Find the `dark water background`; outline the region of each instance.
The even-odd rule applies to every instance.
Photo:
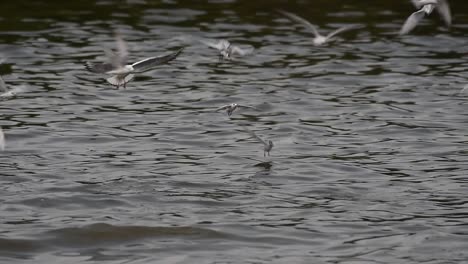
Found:
[[[455,24],[447,31],[436,12],[427,19],[409,36],[397,37],[396,33],[413,8],[409,1],[382,0],[248,1],[74,1],[17,0],[0,2],[0,58],[6,59],[0,67],[0,73],[10,87],[23,87],[26,92],[0,101],[0,124],[6,135],[6,150],[0,153],[0,263],[445,263],[468,263],[468,93],[457,94],[468,82],[468,2],[450,0]],[[105,59],[101,47],[114,45],[113,32],[116,28],[122,32],[134,60],[164,53],[186,47],[181,56],[171,63],[137,76],[125,90],[117,90],[105,83],[104,77],[86,72],[83,63]],[[311,45],[308,32],[275,12],[279,8],[296,13],[317,24],[324,33],[342,25],[355,24],[363,28],[343,34],[331,44],[316,48]],[[255,47],[255,54],[230,62],[219,61],[216,52],[200,43],[200,39],[215,40],[225,38],[244,47]],[[264,158],[262,146],[242,131],[238,124],[245,124],[258,135],[276,142],[270,158]],[[238,111],[229,119],[225,114],[212,112],[216,107],[234,102],[255,106],[262,111]]]

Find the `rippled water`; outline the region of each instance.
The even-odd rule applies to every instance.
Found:
[[[396,33],[413,8],[407,1],[318,0],[314,1],[215,1],[209,2],[167,1],[78,1],[74,2],[17,0],[0,2],[0,58],[6,59],[0,67],[0,73],[8,85],[26,90],[15,97],[0,100],[0,125],[5,133],[7,147],[0,154],[0,263],[465,263],[468,258],[468,177],[467,122],[468,91],[457,94],[467,83],[468,53],[468,3],[451,0],[454,26],[448,31],[435,12],[408,36],[397,38]],[[82,65],[86,62],[104,60],[102,47],[115,45],[112,32],[119,28],[127,42],[133,60],[186,48],[174,62],[137,76],[125,90],[116,90],[105,82],[104,77],[87,72]],[[283,9],[299,14],[319,25],[324,33],[345,24],[355,24],[363,28],[342,34],[334,43],[320,47],[311,46],[308,32],[277,13],[275,9]],[[243,47],[256,47],[253,55],[231,61],[219,61],[216,52],[200,43],[202,39],[215,40],[225,38]],[[270,157],[263,158],[263,147],[241,129],[243,124],[263,138],[273,140],[275,145]],[[232,102],[255,106],[261,111],[241,110],[229,117],[213,109]]]

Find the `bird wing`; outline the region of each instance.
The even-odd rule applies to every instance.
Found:
[[[441,0],[411,0],[412,4],[418,9],[422,8],[424,5],[428,5],[430,4],[435,5],[439,4],[439,1]]]
[[[250,130],[246,127],[245,126],[241,126],[245,131],[251,135],[251,137],[253,137],[259,141],[261,143],[266,146],[268,146],[268,143],[266,142],[255,134],[254,132]]]
[[[412,4],[418,9],[419,9],[424,5],[420,3],[419,0],[411,0]]]
[[[127,46],[120,33],[116,32],[115,34],[115,38],[117,49],[117,51],[115,52],[109,48],[104,48],[104,52],[107,58],[107,63],[112,65],[114,69],[117,69],[122,67],[126,65],[127,64],[128,54]]]
[[[135,70],[135,71],[142,72],[148,70],[153,67],[159,65],[166,63],[174,59],[182,52],[183,48],[181,48],[176,52],[166,55],[154,57],[152,57],[133,63],[132,66]]]
[[[119,68],[120,64],[119,62],[119,58],[118,54],[113,51],[109,48],[103,48],[103,50],[107,58],[108,62],[109,63],[113,65],[114,65],[115,68]]]
[[[448,27],[452,26],[451,25],[452,18],[451,15],[450,7],[447,0],[439,0],[438,4],[436,5],[436,9]]]
[[[117,69],[121,68],[127,64],[128,55],[127,46],[127,45],[120,34],[117,31],[115,34],[115,40],[117,48],[117,51],[115,52],[111,49],[106,47],[104,48],[104,52],[106,55],[107,59],[107,63],[112,65],[113,69]]]
[[[128,56],[128,51],[126,43],[123,39],[120,33],[116,33],[115,36],[117,47],[117,51],[118,51],[117,55],[118,55],[120,62],[119,60],[120,65],[117,66],[121,67],[124,66],[126,63]]]
[[[255,107],[244,105],[239,105],[239,104],[236,106],[240,107],[253,109],[259,111],[259,109]]]
[[[215,110],[216,112],[222,110],[224,110],[230,107],[230,105],[225,105],[223,106],[222,106],[218,108]]]
[[[399,34],[402,35],[404,35],[408,33],[416,27],[416,26],[422,19],[425,15],[425,11],[422,9],[420,10],[415,12],[408,17],[401,29]]]
[[[277,11],[279,12],[287,17],[291,20],[302,24],[311,30],[312,30],[312,33],[316,36],[314,37],[321,36],[318,31],[316,26],[312,24],[308,21],[303,18],[296,15],[292,13],[286,11],[280,10]]]
[[[121,68],[126,65],[128,55],[127,46],[125,42],[121,36],[117,31],[115,37],[117,48],[117,52],[113,52],[110,48],[104,48],[104,52],[109,62],[103,63],[99,63],[85,62],[85,66],[88,71],[95,73],[105,73],[117,69]]]
[[[86,62],[85,64],[85,68],[89,71],[95,73],[106,73],[115,69],[114,67],[115,66],[110,63],[98,63]]]
[[[232,54],[236,54],[234,53],[241,55],[239,56],[244,56],[251,53],[252,51],[253,53],[253,48],[251,49],[242,49],[236,46],[233,46],[231,52]]]
[[[329,39],[340,33],[353,29],[354,29],[357,27],[352,25],[346,25],[348,26],[344,26],[330,33],[325,37],[328,39]]]
[[[2,128],[0,126],[0,150],[4,150],[5,146],[5,142],[4,135]]]
[[[221,51],[227,49],[230,45],[229,41],[225,40],[221,40],[217,43],[212,42],[203,40],[200,41],[209,47],[216,49]]]
[[[251,133],[250,133],[252,137],[256,138],[259,142],[266,146],[270,145],[262,139],[253,132],[251,130]]]
[[[5,83],[1,76],[0,77],[0,91],[6,92],[7,90],[6,84]]]
[[[0,97],[3,98],[8,98],[14,96],[16,96],[18,94],[26,91],[26,88],[23,86],[16,86],[11,89],[7,91],[0,94]]]

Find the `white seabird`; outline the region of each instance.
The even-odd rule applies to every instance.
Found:
[[[201,41],[208,46],[219,51],[221,56],[225,59],[232,59],[233,55],[237,55],[244,56],[251,53],[254,49],[243,49],[237,46],[232,45],[228,40],[223,39],[216,43],[207,41]]]
[[[96,63],[88,62],[84,65],[88,71],[95,73],[103,73],[113,75],[105,80],[118,88],[122,86],[125,88],[127,83],[134,77],[134,73],[138,73],[147,71],[154,67],[168,62],[174,59],[182,52],[183,48],[180,49],[176,52],[161,56],[152,57],[141,60],[131,64],[127,64],[127,59],[128,55],[126,43],[124,41],[117,33],[116,36],[116,40],[118,49],[117,53],[113,53],[110,51],[106,51],[107,56],[109,61],[105,63]]]
[[[231,116],[234,111],[239,108],[246,108],[253,109],[258,111],[259,109],[256,108],[251,106],[241,105],[236,103],[232,103],[232,104],[225,105],[220,107],[215,110],[216,111],[226,110],[226,114],[227,112],[228,116]]]
[[[246,127],[245,126],[241,126],[243,129],[258,141],[264,145],[264,156],[265,158],[267,153],[269,157],[270,156],[270,152],[274,146],[273,142],[270,140],[266,141],[261,138],[254,133],[254,132],[250,130]]]
[[[0,128],[0,149],[2,152],[5,148],[5,139],[3,131],[1,127]]]
[[[450,8],[448,1],[449,0],[437,0],[437,3],[435,7],[436,10],[442,18],[448,28],[451,26],[452,18]],[[411,1],[416,8],[419,9],[428,2],[428,0],[411,0]]]
[[[412,30],[413,30],[426,15],[430,15],[435,8],[441,16],[444,21],[448,27],[450,27],[452,18],[451,19],[451,14],[449,5],[446,0],[412,0],[412,2],[419,10],[411,14],[407,19],[403,25],[401,29],[399,34],[402,35],[408,34]]]
[[[20,87],[20,86],[9,89],[8,88],[1,76],[0,77],[0,98],[12,97],[25,90],[24,87]]]
[[[281,10],[277,10],[279,12],[287,17],[291,20],[300,23],[305,26],[312,31],[312,32],[314,36],[313,41],[313,45],[318,46],[322,45],[328,42],[335,36],[345,31],[346,31],[357,28],[357,26],[350,25],[344,26],[332,32],[325,36],[321,35],[318,31],[317,26],[312,24],[308,21],[301,17],[289,12]]]

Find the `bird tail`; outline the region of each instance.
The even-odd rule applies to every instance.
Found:
[[[127,83],[132,79],[133,79],[134,75],[135,74],[128,74],[123,78],[118,75],[113,76],[106,79],[108,83],[112,84],[110,85],[116,86],[118,87],[123,86]]]

